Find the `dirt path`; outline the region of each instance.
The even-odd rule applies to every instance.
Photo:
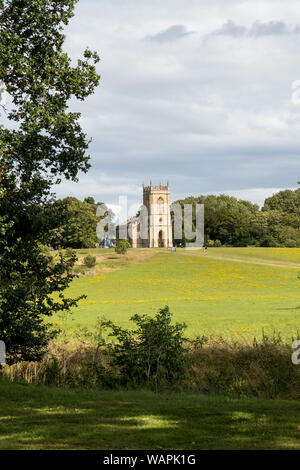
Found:
[[[203,254],[203,256],[211,259],[226,261],[230,261],[244,263],[250,264],[263,265],[279,267],[285,268],[298,269],[300,270],[300,266],[295,263],[284,264],[283,262],[273,262],[266,260],[258,259],[256,258],[249,260],[238,258],[224,257],[220,256],[216,256],[206,253],[207,254]]]

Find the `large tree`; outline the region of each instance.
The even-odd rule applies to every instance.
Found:
[[[272,196],[266,199],[263,206],[262,210],[264,211],[277,210],[285,213],[286,214],[293,214],[299,218],[300,216],[300,190],[299,188],[295,190],[286,190],[280,191]]]
[[[86,197],[83,202],[73,197],[65,197],[67,198],[55,200],[54,207],[61,215],[62,222],[61,226],[56,228],[49,233],[49,245],[55,249],[62,248],[93,248],[99,245],[101,237],[101,228],[99,234],[99,222],[105,220],[102,224],[108,220],[112,228],[112,221],[115,215],[104,203],[100,202],[96,203],[93,197]],[[109,236],[108,227],[108,223],[102,228]],[[97,211],[100,206],[102,211]]]
[[[99,59],[98,54],[87,49],[74,67],[69,57],[63,49],[64,38],[63,29],[73,15],[76,0],[0,0],[0,79],[4,85],[8,96],[7,108],[1,110],[10,124],[0,126],[0,220],[2,224],[0,231],[0,339],[6,342],[8,363],[22,360],[36,360],[40,358],[49,340],[55,333],[45,318],[60,310],[68,310],[77,303],[77,299],[66,298],[63,293],[72,280],[72,268],[75,258],[74,254],[62,255],[54,263],[43,248],[48,242],[48,232],[62,225],[61,214],[51,199],[52,186],[63,178],[76,181],[79,170],[85,172],[89,169],[87,150],[89,142],[79,123],[80,113],[69,110],[69,100],[74,97],[82,101],[93,92],[99,81],[95,66]]]
[[[54,248],[60,247],[67,248],[95,248],[99,243],[96,231],[97,225],[101,218],[96,216],[96,204],[91,202],[92,198],[88,198],[83,202],[73,197],[69,197],[56,201],[56,205],[61,208],[65,215],[62,226],[58,230],[52,231],[53,235],[51,236],[50,243]]]
[[[208,244],[218,241],[219,243],[240,246],[244,246],[250,243],[252,239],[251,230],[251,223],[252,219],[259,210],[258,206],[247,201],[239,200],[233,197],[225,195],[207,195],[209,196],[190,197],[177,201],[182,207],[186,204],[190,204],[195,208],[196,204],[204,204],[205,209],[204,213],[205,231],[205,243]],[[196,224],[195,211],[193,209],[193,223]]]

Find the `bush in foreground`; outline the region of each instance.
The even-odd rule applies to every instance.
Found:
[[[110,367],[119,371],[122,384],[126,385],[145,386],[155,386],[156,390],[162,384],[174,384],[181,380],[185,373],[188,363],[189,356],[187,351],[183,346],[185,339],[182,333],[186,327],[185,324],[171,324],[171,319],[172,315],[167,306],[158,311],[154,318],[147,315],[134,315],[131,319],[137,326],[136,330],[126,330],[116,325],[109,321],[102,324],[103,328],[111,330],[108,336],[114,338],[118,341],[110,350],[109,358]]]
[[[159,310],[154,318],[144,315],[136,315],[131,319],[138,325],[135,330],[122,329],[111,322],[103,322],[97,336],[93,339],[82,340],[74,344],[53,344],[41,362],[25,362],[3,367],[2,376],[8,380],[66,387],[83,387],[103,390],[125,388],[182,390],[242,398],[247,397],[300,399],[300,366],[294,365],[291,360],[292,348],[281,340],[280,336],[275,334],[271,338],[264,335],[260,341],[254,339],[252,343],[234,342],[220,338],[216,339],[209,339],[203,336],[192,340],[185,339],[183,334],[185,325],[171,322],[171,314],[168,307]],[[114,338],[112,343],[102,338],[103,327],[110,330],[109,337]]]

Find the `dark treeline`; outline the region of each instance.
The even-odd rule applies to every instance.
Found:
[[[188,197],[182,200],[176,201],[182,205],[187,204],[204,204],[205,212],[205,244],[208,246],[220,246],[224,245],[233,246],[293,247],[300,247],[300,189],[293,190],[287,190],[281,191],[266,199],[262,208],[257,205],[245,200],[239,200],[234,197],[223,195],[217,196],[213,195],[194,197]],[[183,242],[180,239],[173,242],[178,245]],[[192,221],[195,225],[195,214]],[[187,240],[184,239],[184,245]]]
[[[86,197],[83,202],[74,197],[65,197],[67,198],[55,200],[54,205],[62,217],[63,223],[49,234],[49,243],[54,249],[63,248],[71,248],[75,249],[86,248],[94,248],[99,245],[99,240],[96,231],[97,225],[103,217],[97,216],[97,207],[104,204],[101,202],[96,203],[93,197]],[[113,212],[107,209],[105,216],[113,217]],[[104,205],[104,211],[107,206]]]
[[[300,247],[300,189],[281,191],[266,199],[262,208],[257,205],[245,200],[239,200],[234,197],[226,195],[214,195],[190,197],[175,202],[182,205],[189,204],[204,204],[205,210],[205,246],[247,246],[280,247]],[[62,217],[63,222],[61,226],[52,231],[49,236],[49,244],[54,248],[93,248],[99,245],[99,240],[96,233],[96,228],[101,218],[96,215],[97,207],[100,203],[96,203],[92,197],[86,197],[83,202],[72,196],[57,200],[54,204]],[[174,240],[175,245],[185,244],[187,240],[183,236],[182,240]],[[108,209],[106,214],[113,218],[113,213]],[[195,214],[193,220],[195,226]]]

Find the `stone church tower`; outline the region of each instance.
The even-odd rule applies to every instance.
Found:
[[[148,214],[147,213],[148,221],[148,237],[147,243],[143,243],[144,246],[153,247],[172,247],[172,226],[170,212],[170,192],[169,181],[166,186],[161,184],[158,186],[154,186],[150,180],[150,185],[148,186],[143,185],[143,205],[147,208]]]
[[[133,248],[143,248],[147,247],[152,248],[164,247],[167,248],[172,247],[172,226],[170,212],[170,192],[169,181],[166,186],[161,184],[158,186],[154,186],[151,181],[149,186],[143,185],[143,208],[138,216],[132,217],[124,223],[116,227],[116,237],[117,241],[127,238]]]

